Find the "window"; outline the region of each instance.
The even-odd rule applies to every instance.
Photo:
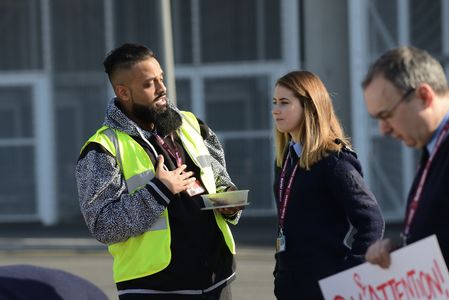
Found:
[[[59,72],[74,71],[97,71],[101,69],[101,65],[104,55],[105,50],[104,41],[104,13],[103,6],[101,1],[82,0],[75,1],[61,0],[59,1],[51,1],[52,21],[52,29],[53,54],[54,58],[53,62],[55,71]]]
[[[144,45],[152,50],[156,55],[161,63],[163,62],[162,43],[162,39],[161,35],[162,31],[160,18],[161,16],[158,1],[140,0],[127,1],[123,0],[116,0],[114,3],[114,10],[115,16],[114,20],[115,32],[115,42],[117,47],[125,43],[135,43]]]
[[[172,21],[173,39],[175,62],[177,64],[187,64],[192,63],[193,59],[192,23],[191,1],[187,0],[172,0]]]
[[[192,107],[191,94],[191,89],[190,80],[186,79],[177,79],[176,82],[177,103],[177,107],[181,110],[185,110],[190,111]],[[170,91],[167,92],[170,93]]]
[[[211,78],[205,80],[206,91],[205,95],[207,120],[215,130],[245,130],[268,129],[270,126],[270,101],[271,97],[268,95],[267,86],[269,86],[268,79],[262,76],[260,77],[244,77],[228,79],[229,78]]]
[[[428,3],[423,3],[422,1],[412,0],[410,2],[410,30],[411,44],[419,48],[425,49],[434,55],[442,52],[442,12],[442,1],[432,1]]]
[[[35,151],[33,127],[32,102],[32,95],[31,86],[23,85],[25,86],[5,87],[0,87],[0,166],[1,164],[0,173],[0,201],[1,211],[0,216],[10,214],[15,215],[36,214],[35,159]]]
[[[279,1],[271,0],[229,0],[225,1],[219,0],[202,0],[200,19],[202,62],[250,61],[259,60],[276,59],[280,59],[280,40]]]
[[[42,57],[42,53],[40,8],[39,1],[21,0],[0,1],[0,31],[2,35],[2,47],[0,47],[0,70],[18,70],[41,69],[43,65]]]

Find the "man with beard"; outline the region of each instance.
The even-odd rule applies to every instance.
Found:
[[[214,132],[189,112],[180,111],[170,103],[166,96],[166,88],[163,82],[163,72],[152,51],[141,45],[125,44],[107,54],[104,66],[116,96],[108,105],[104,124],[83,146],[76,168],[76,174],[81,211],[92,235],[101,242],[107,244],[114,259],[113,272],[120,299],[231,299],[229,283],[235,278],[234,265],[235,244],[227,223],[237,224],[241,208],[224,208],[213,210],[201,210],[203,204],[200,195],[236,189],[226,170],[223,150]]]

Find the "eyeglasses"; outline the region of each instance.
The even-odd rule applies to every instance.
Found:
[[[384,121],[393,117],[394,113],[399,105],[409,97],[415,90],[415,88],[409,88],[395,105],[388,110],[385,110],[378,113],[375,117],[377,119],[382,120]]]

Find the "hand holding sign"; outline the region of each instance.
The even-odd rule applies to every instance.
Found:
[[[378,265],[383,268],[388,268],[391,262],[390,253],[394,248],[392,240],[388,239],[384,239],[377,241],[369,247],[366,253],[365,258],[367,262]]]
[[[323,279],[318,281],[325,299],[340,300],[368,300],[431,299],[449,299],[449,276],[447,267],[443,258],[435,235],[433,235],[391,253],[391,264],[388,269],[384,269],[372,264],[366,263],[353,268]],[[387,245],[378,244],[378,250]]]

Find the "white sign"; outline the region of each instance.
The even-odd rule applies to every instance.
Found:
[[[391,266],[387,269],[383,269],[379,266],[366,263],[360,265],[323,279],[318,281],[325,300],[396,300],[433,299],[449,299],[449,278],[448,271],[435,235],[433,235],[391,253]]]

